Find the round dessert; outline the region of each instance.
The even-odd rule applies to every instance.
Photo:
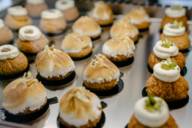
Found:
[[[74,74],[75,68],[74,62],[72,60],[69,55],[60,50],[53,48],[55,47],[50,47],[46,46],[46,48],[38,54],[36,58],[35,63],[40,80],[47,85],[50,83],[50,84],[54,83],[55,84],[60,81],[64,81],[63,82],[67,81],[69,77],[71,78],[72,76],[70,75]]]
[[[120,72],[118,68],[109,60],[103,55],[101,54],[99,54],[94,57],[85,69],[83,75],[83,83],[86,88],[94,92],[95,91],[99,91],[103,92],[104,91],[108,91],[116,87],[118,82],[119,82]]]
[[[12,32],[4,23],[2,19],[0,19],[0,36],[1,34],[0,39],[0,45],[11,43],[12,43],[14,36],[13,38],[13,33]]]
[[[176,22],[166,24],[163,29],[163,32],[160,37],[161,39],[162,40],[167,39],[175,43],[177,47],[178,47],[180,51],[184,51],[188,49],[190,46],[190,41],[188,33],[186,32],[186,28],[183,26],[181,22],[180,22],[174,21]]]
[[[3,45],[1,46],[0,47],[0,76],[8,77],[11,76],[15,76],[20,74],[24,72],[28,67],[28,62],[26,56],[17,49],[18,48],[12,45]]]
[[[74,32],[78,33],[82,35],[86,35],[92,38],[93,39],[94,39],[98,38],[101,34],[102,30],[101,32],[101,28],[98,24],[94,19],[87,16],[83,16],[81,17],[74,23],[72,27],[73,31]]]
[[[5,18],[5,24],[10,28],[13,30],[17,31],[20,28],[26,25],[28,25],[32,24],[32,20],[31,19],[28,15],[28,13],[26,9],[21,6],[13,6],[15,7],[10,7],[8,10],[8,12]]]
[[[147,81],[146,86],[146,90],[148,95],[151,96],[158,96],[162,98],[168,102],[181,100],[187,98],[188,96],[188,94],[189,86],[187,81],[184,77],[180,76],[180,69],[178,65],[174,62],[169,59],[170,60],[163,61],[159,63],[156,64],[153,69],[153,75],[151,75]]]
[[[173,6],[166,8],[165,13],[165,15],[161,22],[161,28],[163,28],[167,23],[171,23],[175,21],[175,20],[183,23],[183,25],[187,28],[188,28],[187,19],[188,21],[186,14],[186,9],[183,7],[179,5],[173,5]]]
[[[95,128],[100,121],[102,116],[102,108],[100,99],[93,93],[89,91],[82,87],[73,87],[65,93],[62,97],[60,101],[59,121],[60,123],[63,127],[72,128]]]
[[[73,0],[58,0],[55,5],[55,9],[56,8],[62,11],[65,19],[68,21],[73,21],[79,17],[79,15],[80,15],[78,10],[76,6],[75,5],[75,1]]]
[[[113,39],[115,37],[126,36],[130,37],[134,42],[137,42],[139,33],[138,29],[133,25],[128,22],[124,20],[120,20],[116,22],[115,22],[111,28],[110,31],[110,35]]]
[[[22,27],[19,31],[19,37],[16,41],[16,43],[19,49],[23,52],[29,55],[29,54],[34,55],[36,54],[45,48],[45,47],[48,43],[49,42],[48,40],[42,32],[35,26],[31,25],[29,25]]]
[[[155,45],[153,49],[153,51],[149,56],[148,60],[148,64],[150,69],[153,69],[154,65],[162,61],[163,60],[165,60],[169,58],[173,60],[172,61],[176,62],[178,66],[182,69],[185,67],[185,56],[180,52],[179,51],[176,45],[172,42],[168,40],[159,40]]]
[[[35,17],[40,17],[41,13],[42,12],[48,8],[46,3],[45,0],[27,0],[26,3],[26,8],[30,16]]]
[[[108,58],[118,66],[118,64],[122,63],[126,63],[129,64],[133,61],[134,55],[135,46],[133,41],[127,36],[122,36],[120,37],[115,37],[105,42],[102,48],[102,50],[103,54],[107,56],[107,58]]]
[[[149,29],[150,25],[149,17],[147,13],[143,7],[139,7],[135,8],[128,12],[128,14],[127,14],[122,18],[125,20],[128,22],[129,22],[134,25],[140,30],[138,31],[144,31]]]
[[[49,9],[51,10],[46,10],[41,13],[40,27],[43,31],[44,32],[48,35],[50,36],[55,35],[62,34],[66,28],[67,26],[67,25],[62,12],[60,10],[54,9]]]
[[[103,26],[110,25],[114,22],[113,21],[114,18],[112,10],[109,5],[108,5],[102,1],[97,1],[99,2],[96,2],[93,9],[89,12],[89,16],[95,19],[98,23],[99,24]]]
[[[174,119],[169,113],[169,111],[167,103],[162,99],[158,97],[146,97],[139,99],[136,103],[134,109],[134,113],[130,120],[127,128],[178,128],[178,127]]]
[[[71,33],[67,35],[64,39],[61,45],[62,50],[68,54],[69,54],[70,57],[74,59],[82,59],[89,56],[90,55],[91,55],[93,48],[92,42],[90,37],[85,35],[81,35],[77,33]]]
[[[31,74],[29,72],[28,74],[23,76],[23,77],[17,79],[8,84],[3,91],[3,97],[4,95],[3,103],[3,107],[5,110],[6,121],[7,120],[17,122],[26,122],[31,121],[38,118],[39,117],[48,109],[47,96],[46,90],[42,84],[37,79],[33,78]]]

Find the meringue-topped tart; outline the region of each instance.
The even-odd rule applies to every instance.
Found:
[[[96,127],[96,125],[100,122],[102,114],[102,108],[100,99],[93,93],[87,90],[83,87],[73,87],[65,93],[61,98],[59,108],[60,106],[59,113],[59,120],[62,125],[62,126],[66,127],[75,128],[91,128]]]
[[[61,45],[62,50],[68,54],[70,54],[68,55],[74,59],[80,59],[85,57],[91,54],[92,53],[93,45],[90,37],[85,35],[81,35],[77,33],[71,33],[67,35],[66,35]]]
[[[0,39],[0,45],[11,43],[12,43],[13,39],[13,34],[11,30],[7,27],[2,19],[0,19],[0,36],[1,34]]]
[[[158,97],[153,97],[149,96],[151,97],[145,97],[138,100],[135,105],[134,109],[134,113],[129,123],[128,128],[170,128],[178,128],[178,127],[174,119],[169,113],[168,105],[167,104],[162,98]]]

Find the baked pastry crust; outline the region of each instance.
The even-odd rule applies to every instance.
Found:
[[[45,3],[33,4],[27,3],[26,6],[26,8],[30,16],[35,17],[39,17],[42,11],[46,10],[48,8],[46,4]]]
[[[64,10],[64,13],[63,11],[65,19],[68,21],[73,21],[79,17],[79,15],[80,15],[78,10],[77,7],[71,7],[71,8]]]
[[[0,36],[1,34],[0,39],[0,45],[10,43],[13,39],[13,33],[12,32],[8,27],[4,26],[5,27],[0,28]]]
[[[94,48],[88,47],[85,48],[79,52],[77,53],[68,53],[70,57],[74,58],[75,59],[79,59],[85,57],[90,54],[91,54],[91,53],[93,49]]]

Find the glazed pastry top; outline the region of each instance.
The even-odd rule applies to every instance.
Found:
[[[182,22],[178,22],[176,21],[172,23],[168,23],[164,26],[163,30],[163,34],[167,36],[180,36],[184,34],[186,30],[186,29],[182,24]]]
[[[0,20],[0,29],[4,27],[5,25],[3,20],[1,18]]]
[[[89,123],[89,121],[93,121],[99,119],[101,115],[102,111],[100,100],[95,94],[87,90],[83,87],[73,87],[65,93],[62,97],[60,101],[60,118],[70,125],[72,125],[78,127],[85,125]]]
[[[60,10],[64,10],[63,11],[71,8],[75,6],[75,4],[74,0],[59,0],[55,3],[55,7]]]
[[[24,7],[20,6],[13,6],[15,7],[11,7],[8,9],[8,13],[9,15],[18,16],[26,16],[28,14],[26,9]]]
[[[154,73],[153,73],[156,78],[162,81],[167,82],[174,82],[179,79],[180,75],[180,67],[174,62],[170,59],[167,60],[163,61],[162,61],[154,66],[153,69]]]
[[[41,13],[41,18],[50,20],[51,19],[55,19],[64,17],[63,16],[63,14],[60,10],[56,9],[48,9],[50,10],[46,10]]]
[[[168,40],[159,40],[155,45],[153,49],[154,54],[159,58],[164,59],[165,59],[178,55],[179,51],[179,50],[175,44]]]
[[[30,41],[38,40],[41,36],[42,34],[40,30],[36,26],[32,25],[28,25],[23,27],[19,30],[19,38],[20,40],[24,40],[25,42],[25,40]]]
[[[36,79],[32,77],[31,73],[27,73],[29,74],[26,74],[22,77],[15,80],[8,84],[3,91],[4,98],[3,105],[4,108],[11,113],[16,114],[24,112],[28,109],[31,111],[33,111],[42,107],[47,101],[47,95],[46,90],[42,84]]]
[[[67,35],[64,39],[62,43],[61,49],[62,48],[65,52],[69,53],[67,52],[72,53],[79,52],[84,49],[88,47],[92,48],[93,46],[92,47],[92,42],[90,38],[91,37],[89,37],[85,35],[81,35],[77,33],[71,33]]]
[[[167,121],[169,117],[169,110],[167,105],[165,101],[162,99],[158,97],[146,97],[139,99],[136,103],[134,109],[134,114],[138,121],[144,125],[148,127],[154,128],[155,127],[159,127],[165,124]]]
[[[0,60],[12,59],[18,56],[20,52],[19,52],[18,48],[12,45],[7,45],[9,44],[0,46]]]
[[[184,7],[177,5],[176,5],[166,8],[165,13],[167,16],[174,18],[181,17],[186,15],[186,9]]]
[[[109,55],[115,57],[118,55],[123,55],[128,57],[132,57],[134,54],[135,46],[133,41],[127,36],[122,36],[120,37],[116,37],[111,39],[104,43],[102,50],[103,53],[107,55]]]
[[[37,5],[35,4],[40,4],[45,3],[45,0],[27,0],[27,3]]]
[[[120,72],[118,68],[109,60],[103,55],[101,54],[99,54],[95,56],[88,65],[85,69],[84,71],[83,78],[84,80],[89,82],[92,83],[101,83],[107,81],[115,80],[119,80],[120,74]]]

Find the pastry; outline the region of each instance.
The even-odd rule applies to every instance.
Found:
[[[171,23],[175,21],[175,20],[183,23],[183,25],[187,28],[188,28],[187,21],[188,20],[186,14],[186,9],[183,7],[179,5],[172,5],[172,6],[165,9],[165,15],[161,22],[161,28],[163,28],[167,23]]]
[[[15,76],[19,74],[24,72],[28,67],[28,62],[26,56],[17,49],[18,48],[12,45],[3,45],[1,46],[0,47],[0,76],[8,77],[9,76]]]
[[[116,87],[119,80],[120,74],[120,72],[118,68],[109,60],[103,55],[101,54],[99,54],[94,57],[85,69],[83,75],[83,83],[86,88],[89,89],[94,92],[95,91],[107,91],[112,89]]]
[[[127,36],[131,38],[135,43],[138,39],[139,32],[137,28],[133,25],[128,22],[127,22],[124,20],[120,20],[116,22],[115,22],[111,28],[110,31],[110,36],[113,38],[114,37]]]
[[[152,68],[153,70],[154,65],[162,61],[162,60],[166,60],[166,59],[170,58],[177,63],[177,64],[182,70],[185,66],[185,56],[182,54],[174,43],[168,40],[159,40],[155,45],[153,49],[153,51],[149,56],[148,60],[148,64],[151,70]]]
[[[74,59],[80,59],[85,57],[91,54],[93,49],[93,47],[92,42],[90,37],[85,35],[81,35],[77,33],[71,33],[67,35],[64,39],[61,46],[62,50],[68,54],[69,54],[70,57]]]
[[[99,24],[103,26],[107,25],[111,25],[113,22],[113,18],[114,18],[112,10],[109,5],[108,5],[102,1],[97,1],[99,2],[96,2],[93,9],[89,12],[89,16],[95,19],[98,23]]]
[[[55,7],[63,12],[64,16],[64,18],[68,21],[73,21],[78,18],[80,14],[79,13],[79,12],[76,6],[75,5],[75,1],[73,0],[58,0],[55,5]]]
[[[12,43],[14,36],[13,38],[13,33],[12,32],[4,23],[2,19],[0,19],[0,36],[1,34],[0,39],[0,45],[11,43]]]
[[[130,120],[127,128],[178,128],[178,126],[175,121],[173,117],[169,113],[168,105],[167,104],[164,100],[159,97],[146,97],[139,99],[136,103],[134,109],[134,113]]]
[[[95,94],[89,91],[82,87],[73,87],[64,94],[60,100],[59,119],[60,124],[64,127],[71,128],[95,128],[100,121],[102,116],[102,108],[100,100]]]
[[[133,60],[134,56],[134,52],[135,48],[134,42],[127,36],[122,36],[120,37],[115,37],[105,42],[102,48],[102,50],[103,54],[107,56],[107,58],[109,58],[112,62],[117,63],[122,62],[126,63]]]
[[[17,122],[26,122],[31,121],[38,118],[40,116],[48,109],[47,96],[46,90],[42,84],[37,79],[33,78],[31,74],[27,73],[29,74],[23,76],[23,77],[17,79],[8,84],[3,91],[3,97],[4,95],[3,103],[2,105],[6,112],[5,113],[7,120]]]
[[[102,30],[101,32],[101,28],[98,24],[94,19],[87,16],[83,16],[81,17],[74,23],[72,27],[73,31],[74,32],[78,33],[82,35],[86,35],[92,38],[93,39],[94,39],[98,38],[101,34]]]
[[[175,43],[177,47],[178,47],[180,51],[184,51],[188,49],[190,46],[190,41],[188,33],[186,32],[186,28],[183,26],[181,22],[174,21],[176,22],[166,24],[163,29],[163,32],[160,37],[161,40],[167,39]]]
[[[41,13],[40,27],[43,31],[44,32],[49,35],[55,35],[63,33],[67,26],[66,22],[64,18],[63,14],[60,10],[54,9],[49,9],[51,10],[46,10]]]
[[[40,17],[42,11],[46,10],[48,8],[46,3],[45,0],[27,0],[26,3],[26,8],[30,16],[35,17]]]
[[[169,59],[156,64],[153,68],[153,73],[149,78],[147,81],[146,86],[146,90],[148,95],[151,96],[158,96],[162,98],[168,102],[180,100],[184,99],[188,97],[188,94],[189,86],[187,81],[184,77],[180,76],[180,69],[178,65],[174,62]]]
[[[21,6],[13,6],[15,7],[10,7],[8,10],[7,14],[5,18],[5,24],[13,30],[17,31],[20,28],[26,25],[28,25],[32,24],[32,20],[31,19],[28,15],[28,13],[26,9]]]

